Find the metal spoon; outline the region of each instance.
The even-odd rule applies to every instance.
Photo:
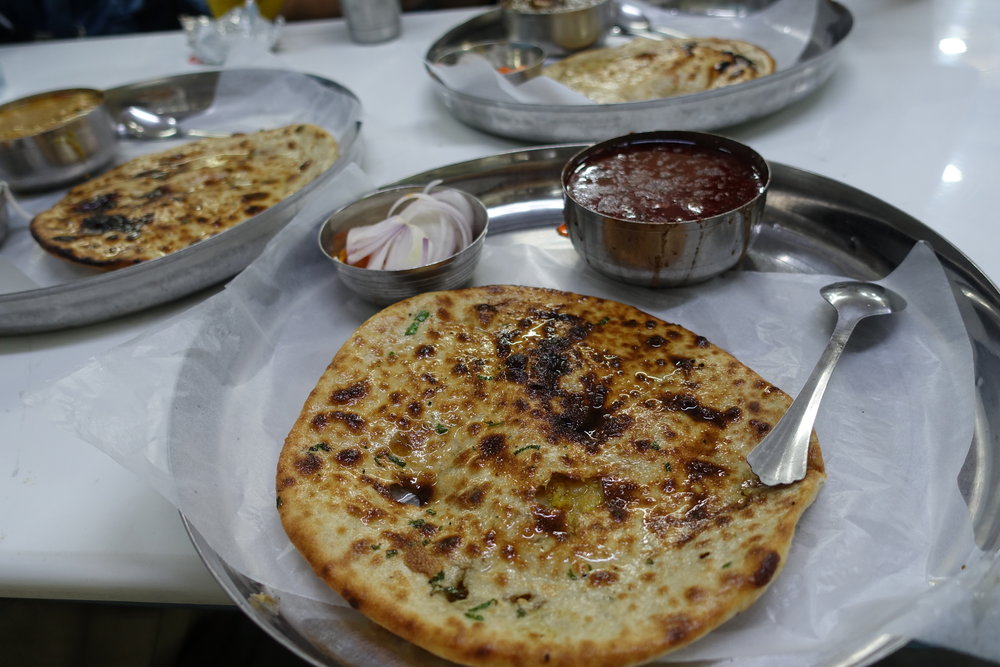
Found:
[[[618,6],[618,17],[611,29],[612,34],[642,37],[658,40],[665,40],[677,38],[686,38],[690,35],[667,28],[659,27],[654,28],[648,18],[639,7],[623,3]]]
[[[230,133],[191,129],[183,129],[179,127],[177,119],[171,116],[161,115],[141,107],[128,106],[121,113],[121,123],[119,132],[138,139],[164,139],[190,136],[191,137],[217,138],[230,137]]]
[[[907,303],[900,295],[880,285],[866,282],[847,281],[830,284],[820,289],[822,296],[838,311],[837,323],[825,350],[801,391],[785,414],[771,431],[746,457],[753,471],[765,485],[789,484],[805,477],[810,437],[822,397],[835,366],[852,332],[859,321],[870,316],[890,314],[904,309]]]

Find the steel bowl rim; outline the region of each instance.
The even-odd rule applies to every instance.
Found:
[[[615,0],[590,0],[582,7],[561,8],[551,11],[526,11],[510,8],[504,2],[500,2],[499,15],[508,37],[517,41],[525,39],[538,41],[550,55],[571,53],[600,46],[604,43],[617,15],[617,4]]]
[[[592,0],[590,3],[582,7],[560,8],[550,11],[526,11],[510,8],[508,2],[499,2],[501,12],[507,15],[521,17],[539,17],[564,16],[575,13],[586,13],[591,12],[598,8],[605,8],[616,4],[615,0]]]
[[[755,205],[766,198],[772,178],[770,166],[765,158],[753,148],[744,143],[719,134],[690,130],[655,130],[617,136],[587,146],[576,152],[564,163],[560,176],[561,189],[566,203],[571,203],[588,212],[601,217],[605,221],[637,228],[648,228],[651,233],[666,226],[671,227],[702,226],[718,224],[735,212]],[[676,221],[649,221],[623,218],[597,211],[585,205],[572,196],[568,187],[568,178],[572,172],[586,156],[616,145],[629,145],[635,140],[645,143],[655,143],[659,140],[668,140],[674,136],[674,141],[686,140],[695,145],[707,145],[701,141],[707,138],[716,143],[721,142],[747,152],[755,167],[759,167],[761,180],[757,194],[753,197],[732,208],[707,217]]]
[[[405,269],[386,270],[382,269],[377,270],[354,266],[342,261],[337,257],[329,253],[323,242],[323,237],[334,219],[352,207],[372,198],[394,192],[403,194],[426,191],[426,186],[415,186],[401,185],[377,189],[341,207],[329,215],[320,226],[317,237],[317,241],[324,256],[333,262],[338,271],[345,271],[359,275],[371,275],[380,274],[389,278],[400,278],[438,268],[454,260],[458,256],[482,246],[488,232],[489,224],[488,209],[478,197],[461,189],[444,186],[433,186],[438,190],[448,190],[461,193],[482,208],[484,222],[481,230],[469,244],[452,254],[433,263]]]
[[[97,104],[87,110],[66,119],[49,128],[9,139],[0,139],[0,145],[7,145],[22,141],[30,141],[63,130],[74,122],[87,117],[103,108],[111,118],[106,106],[106,96],[103,90],[83,86],[83,87],[59,88],[32,94],[12,100],[0,104],[0,112],[10,108],[26,104],[33,100],[56,94],[81,92],[93,94],[97,100]]]

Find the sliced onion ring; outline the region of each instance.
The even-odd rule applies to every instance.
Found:
[[[353,228],[348,231],[345,249],[347,263],[378,270],[396,270],[414,268],[442,260],[460,251],[472,242],[473,209],[461,194],[452,190],[431,191],[441,181],[436,181],[427,185],[422,192],[405,194],[394,202],[384,220],[370,225]]]

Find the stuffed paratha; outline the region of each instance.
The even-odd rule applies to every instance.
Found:
[[[299,124],[226,138],[198,140],[166,151],[140,156],[72,189],[54,207],[34,217],[30,227],[32,235],[45,250],[69,261],[105,269],[116,269],[169,254],[224,231],[260,213],[306,186],[331,166],[338,158],[338,143],[328,132],[314,125]]]
[[[759,46],[738,40],[707,38],[680,39],[659,41],[639,38],[619,46],[598,48],[577,53],[546,67],[542,73],[599,103],[618,103],[663,98],[709,90],[744,82],[773,73],[776,65],[769,53]]]
[[[492,286],[421,295],[386,308],[363,324],[341,348],[310,395],[281,452],[276,475],[278,509],[288,536],[321,578],[370,619],[441,657],[473,665],[621,665],[641,662],[694,641],[755,601],[784,565],[798,518],[817,494],[824,475],[819,445],[813,438],[807,478],[790,486],[763,487],[744,459],[790,404],[789,397],[701,336],[617,302],[540,288]]]

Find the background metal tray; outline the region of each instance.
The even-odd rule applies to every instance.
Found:
[[[544,143],[576,141],[593,141],[620,134],[661,129],[702,130],[721,128],[772,113],[808,95],[825,82],[834,72],[839,47],[853,26],[853,17],[845,7],[832,0],[821,0],[813,30],[797,63],[766,77],[720,89],[676,97],[628,103],[584,105],[542,105],[502,102],[452,90],[431,75],[431,80],[438,97],[455,118],[473,127],[506,137]],[[471,42],[506,38],[499,8],[480,15],[452,29],[431,45],[424,59],[431,61],[437,53]]]
[[[293,218],[310,192],[337,174],[347,164],[355,159],[360,148],[360,102],[353,92],[330,80],[312,77],[330,90],[330,101],[345,104],[349,119],[342,128],[331,128],[340,145],[341,157],[330,169],[302,190],[258,215],[216,236],[169,255],[129,267],[87,277],[62,284],[0,295],[0,336],[53,330],[100,322],[171,301],[230,278],[247,266],[259,253],[270,238]],[[213,103],[219,71],[174,76],[130,84],[105,91],[109,109],[115,119],[124,107],[131,105],[145,106],[181,118],[205,110]]]
[[[741,268],[773,272],[838,274],[859,279],[880,279],[900,262],[918,239],[931,243],[951,283],[972,344],[976,368],[978,404],[973,443],[958,482],[972,515],[977,543],[984,551],[1000,549],[1000,470],[995,442],[1000,435],[1000,412],[984,409],[997,403],[1000,392],[1000,292],[960,251],[922,223],[880,200],[844,184],[787,166],[771,163],[773,177],[764,222]],[[561,221],[562,199],[559,176],[563,163],[583,145],[562,145],[512,152],[442,167],[418,174],[396,183],[422,185],[436,179],[479,196],[490,210],[490,235],[518,235],[521,240],[545,245],[570,243],[553,231]],[[311,664],[376,665],[384,656],[358,655],[324,628],[324,619],[347,619],[351,628],[373,641],[396,664],[451,665],[411,645],[348,608],[334,607],[282,592],[278,610],[259,604],[259,594],[269,594],[261,584],[233,570],[210,548],[202,536],[185,520],[192,542],[213,575],[237,606],[272,636]],[[890,653],[905,643],[907,639],[874,631],[841,648],[833,665],[865,664]]]

